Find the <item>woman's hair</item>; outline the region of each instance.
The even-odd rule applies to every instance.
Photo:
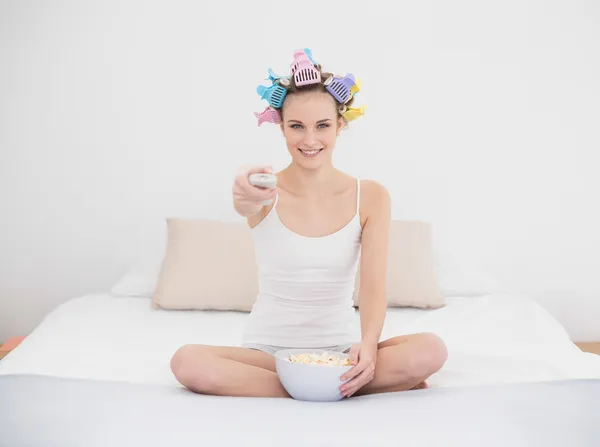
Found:
[[[335,77],[333,73],[323,72],[319,63],[315,67],[319,72],[321,76],[321,82],[317,83],[300,86],[296,86],[295,81],[293,76],[290,77],[290,85],[286,87],[287,91],[286,97],[284,98],[283,103],[280,109],[281,116],[283,117],[283,107],[287,98],[291,95],[300,94],[305,92],[320,91],[330,94],[325,87],[324,82],[331,77]],[[345,109],[351,107],[354,101],[354,95],[343,105],[338,103],[332,96],[332,99],[336,106],[338,118],[341,117],[343,118],[342,114]],[[344,122],[348,125],[347,121],[344,118]]]
[[[288,96],[298,95],[305,92],[320,91],[330,94],[336,105],[338,117],[345,121],[344,129],[352,121],[363,115],[365,107],[355,108],[351,107],[354,102],[354,96],[360,89],[360,81],[354,78],[354,75],[349,73],[342,77],[323,71],[321,65],[313,61],[311,49],[306,49],[294,51],[294,61],[290,67],[290,75],[284,76],[277,76],[269,67],[269,78],[273,84],[269,86],[259,85],[256,91],[262,99],[266,99],[268,103],[267,108],[261,112],[253,112],[258,121],[258,126],[266,122],[278,124],[282,122],[282,109]],[[299,85],[295,84],[298,78]]]

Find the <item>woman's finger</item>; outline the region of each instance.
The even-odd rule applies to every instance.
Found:
[[[352,379],[360,374],[365,369],[367,365],[366,364],[359,361],[354,367],[341,376],[341,380],[344,381],[351,379]]]
[[[359,360],[360,345],[358,344],[353,344],[351,348],[349,354],[352,366],[358,364]]]
[[[273,199],[277,193],[276,188],[272,189],[264,188],[255,186],[250,184],[247,178],[241,178],[236,181],[237,189],[241,195],[253,201],[262,201],[266,200]]]
[[[374,375],[373,375],[368,378],[368,379],[363,385],[350,392],[347,397],[351,397],[362,388],[372,381],[374,377]]]
[[[366,383],[366,379],[369,373],[364,371],[357,376],[353,379],[349,381],[341,387],[342,394],[350,394],[356,391]]]
[[[363,371],[357,376],[352,380],[343,385],[341,389],[342,395],[350,396],[353,394],[372,380],[374,376],[374,369],[367,368]]]
[[[249,192],[249,196],[254,200],[264,200],[273,199],[277,193],[278,192],[274,189],[260,189]]]

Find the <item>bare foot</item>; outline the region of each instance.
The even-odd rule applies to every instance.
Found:
[[[428,383],[427,385],[426,381],[424,381],[418,384],[410,390],[412,390],[424,389],[428,388]]]

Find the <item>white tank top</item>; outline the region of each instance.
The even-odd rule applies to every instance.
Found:
[[[258,296],[249,317],[243,342],[288,347],[316,348],[356,342],[360,340],[360,324],[353,306],[353,292],[360,254],[362,229],[359,216],[360,180],[357,179],[356,211],[351,221],[335,233],[321,237],[302,236],[284,226],[277,213],[277,196],[273,207],[262,221],[252,229],[259,279]]]

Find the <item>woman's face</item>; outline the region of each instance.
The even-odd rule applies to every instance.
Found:
[[[316,169],[326,164],[332,164],[332,152],[344,121],[337,114],[337,104],[335,100],[329,93],[321,91],[309,91],[288,96],[285,100],[282,111],[283,119],[281,127],[288,149],[295,163],[306,169]]]

